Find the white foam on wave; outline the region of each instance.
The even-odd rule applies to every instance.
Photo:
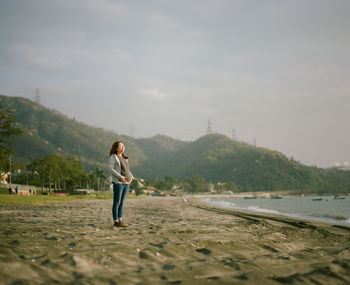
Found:
[[[212,205],[224,208],[233,208],[237,205],[235,203],[227,201],[213,201],[209,199],[207,200],[202,200],[209,203]]]
[[[269,209],[261,208],[258,206],[249,206],[247,209],[247,210],[256,212],[265,213],[278,214],[282,214],[278,211]]]
[[[207,202],[207,203],[211,201],[211,199],[209,198],[203,198],[202,200],[203,202]]]
[[[248,211],[253,212],[260,213],[264,213],[276,215],[289,217],[295,219],[299,219],[313,221],[317,221],[329,223],[334,224],[340,224],[344,225],[349,226],[350,222],[350,218],[347,213],[344,217],[339,215],[338,216],[328,215],[321,215],[319,212],[317,215],[309,212],[304,213],[301,211],[297,213],[293,213],[293,209],[290,209],[289,213],[287,212],[280,212],[277,210],[262,208],[258,205],[255,204],[260,201],[249,201],[254,203],[255,205],[243,205],[239,202],[235,203],[231,200],[232,201],[223,200],[219,200],[207,198],[201,200],[215,206],[228,209]]]

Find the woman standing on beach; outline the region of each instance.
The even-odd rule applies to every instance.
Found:
[[[127,224],[122,222],[123,208],[124,202],[128,193],[129,187],[134,177],[133,176],[129,169],[128,160],[128,156],[124,155],[125,148],[124,144],[118,141],[113,144],[110,150],[109,167],[110,180],[113,184],[113,202],[112,213],[114,221],[114,226],[119,227],[127,227]]]

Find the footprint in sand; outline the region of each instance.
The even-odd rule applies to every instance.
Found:
[[[167,242],[165,241],[163,242],[161,242],[158,244],[149,243],[149,244],[158,248],[163,248],[166,243],[167,245]]]
[[[221,278],[217,276],[211,276],[213,277],[208,277],[205,279],[210,280],[218,280]]]
[[[144,251],[140,251],[139,254],[139,258],[144,259],[150,259],[151,257],[149,254]]]
[[[248,276],[247,278],[246,274],[243,273],[243,274],[235,276],[231,276],[236,279],[244,281],[242,280],[248,280]]]
[[[224,265],[229,266],[237,270],[240,270],[240,267],[238,263],[236,262],[231,258],[226,258],[220,261],[223,262]]]
[[[261,245],[261,247],[265,249],[270,251],[271,252],[276,253],[280,252],[278,250],[270,246],[266,245]]]
[[[42,262],[41,263],[42,266],[48,267],[54,269],[58,267],[56,263],[51,262],[51,260],[47,259]]]
[[[173,270],[175,267],[175,265],[170,264],[167,264],[163,265],[162,269],[168,271]]]
[[[210,250],[206,248],[199,248],[201,249],[196,249],[196,251],[203,254],[208,256],[209,255],[211,254],[211,250]]]
[[[58,240],[58,238],[54,236],[45,238],[47,240]]]
[[[166,284],[180,284],[184,281],[180,280],[176,280],[174,281],[170,281]]]

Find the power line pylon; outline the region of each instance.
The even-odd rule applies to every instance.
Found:
[[[207,134],[211,134],[212,132],[211,121],[209,118],[208,123],[207,130]]]
[[[39,88],[36,88],[34,99],[35,102],[39,104],[40,102],[40,92]]]
[[[235,128],[232,128],[232,140],[236,140],[236,132]]]

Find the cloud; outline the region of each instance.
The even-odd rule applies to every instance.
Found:
[[[95,0],[89,0],[84,3],[83,1],[83,5],[85,4],[89,10],[95,14],[97,13],[102,14],[105,18],[106,16],[108,17],[115,18],[120,16],[124,13],[126,13],[126,6],[121,3],[113,2],[115,1]]]
[[[169,97],[169,94],[160,91],[156,88],[152,88],[154,89],[144,89],[138,90],[138,93],[152,98],[155,99],[164,99]]]
[[[26,96],[32,98],[35,88],[40,88],[42,103],[87,123],[113,129],[120,133],[128,133],[128,122],[132,117],[137,127],[137,136],[151,136],[162,131],[182,139],[194,139],[205,133],[207,120],[211,118],[214,131],[230,132],[233,125],[237,130],[239,138],[250,141],[254,137],[264,146],[282,150],[307,162],[329,165],[350,155],[348,148],[350,137],[347,125],[343,123],[349,121],[350,63],[349,53],[350,39],[348,10],[350,1],[340,0],[335,4],[327,0],[293,1],[204,1],[164,1],[160,0],[142,1],[98,0],[22,1],[0,0],[0,93],[16,96]],[[118,126],[110,110],[116,107],[110,102],[121,102],[130,108],[119,108]]]

